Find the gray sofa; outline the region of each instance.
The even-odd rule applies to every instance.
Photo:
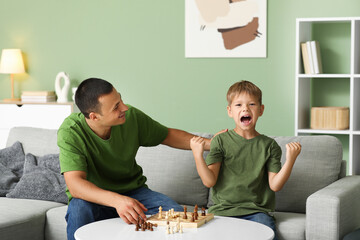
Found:
[[[274,215],[276,217],[279,239],[299,239],[333,240],[342,239],[344,235],[360,227],[360,176],[345,176],[346,164],[342,159],[342,147],[337,138],[329,136],[302,136],[298,137],[274,137],[285,153],[285,144],[291,141],[300,141],[303,147],[289,180],[283,189],[276,194],[277,205]],[[140,148],[136,158],[148,179],[148,184],[150,188],[168,195],[181,204],[191,206],[196,204],[200,206],[211,205],[210,192],[202,183],[196,171],[195,165],[191,151],[178,150],[162,145],[149,148]],[[49,201],[0,197],[0,240],[28,239],[37,240],[66,240],[66,223],[64,219],[67,207],[65,204]],[[31,153],[37,156],[42,156],[46,154],[55,154],[59,152],[56,143],[56,130],[38,129],[21,127],[11,129],[7,142],[7,146],[11,146],[16,140],[21,142],[25,153]],[[208,133],[201,136],[210,137]],[[282,163],[285,158],[283,153]]]

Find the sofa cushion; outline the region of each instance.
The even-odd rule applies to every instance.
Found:
[[[63,204],[54,202],[46,201],[23,199],[15,199],[0,197],[0,240],[18,240],[23,239],[40,240],[44,240],[44,231],[45,217],[46,211],[54,207],[58,207],[63,206]]]
[[[170,197],[180,204],[206,206],[208,199],[208,188],[204,186],[197,172],[195,163],[192,152],[191,150],[182,150],[173,148],[163,145],[159,145],[155,147],[141,147],[136,156],[137,163],[143,168],[144,174],[147,178],[147,184],[152,190],[160,192]],[[197,134],[208,138],[212,136],[209,134]],[[208,153],[209,152],[204,152],[204,158]]]
[[[52,208],[46,212],[45,236],[45,240],[62,240],[67,239],[66,228],[67,224],[65,218],[68,206],[62,206],[60,207]]]
[[[60,173],[59,158],[59,154],[54,154],[46,155],[42,157],[36,157],[31,154],[27,154],[24,166],[24,173],[19,182],[14,189],[9,193],[5,196],[12,198],[18,198],[33,199],[53,201],[63,203],[67,203],[68,199],[65,192],[66,186],[64,178]]]
[[[57,145],[57,130],[37,128],[25,127],[15,127],[10,130],[6,145],[7,146],[11,146],[14,142],[18,141],[22,143],[23,148],[25,154],[31,153],[37,156],[42,156],[48,154],[59,154],[59,149]]]
[[[291,239],[292,240],[305,240],[306,220],[306,215],[304,214],[296,213],[278,212],[273,213],[276,221],[277,236],[279,240]]]
[[[13,189],[14,189],[16,185],[23,173],[23,169],[25,157],[21,143],[17,141],[11,146],[0,150],[0,196],[4,196],[8,193]]]
[[[302,146],[302,150],[295,163],[291,174],[287,182],[284,186],[282,190],[276,193],[276,211],[289,212],[305,213],[306,205],[306,199],[312,194],[337,180],[339,178],[342,160],[342,146],[339,140],[332,136],[300,136],[298,137],[275,137],[283,152],[281,161],[284,165],[286,157],[286,149],[285,145],[290,142],[296,141],[300,142]]]

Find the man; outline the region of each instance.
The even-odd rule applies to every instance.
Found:
[[[139,216],[146,220],[144,210],[148,214],[155,214],[160,204],[165,211],[172,208],[176,211],[182,211],[182,207],[165,195],[153,191],[147,188],[141,167],[136,164],[135,157],[139,146],[154,146],[161,143],[173,147],[184,149],[190,149],[190,139],[194,136],[183,131],[165,127],[134,107],[124,104],[120,95],[110,83],[102,79],[90,78],[80,84],[75,95],[75,102],[82,113],[73,113],[65,120],[58,131],[58,145],[60,149],[60,166],[66,182],[69,201],[68,211],[66,215],[68,240],[74,239],[74,233],[79,227],[92,222],[120,216],[127,224],[136,223]],[[210,140],[206,139],[205,149],[209,150]]]

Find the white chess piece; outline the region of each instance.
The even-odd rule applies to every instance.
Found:
[[[158,218],[161,219],[162,219],[162,207],[160,205],[159,210],[159,214]]]
[[[67,73],[63,72],[59,72],[56,77],[55,82],[55,89],[57,97],[57,102],[63,103],[64,102],[68,102],[68,94],[70,86],[70,79]],[[62,77],[64,80],[64,85],[61,89],[61,81]]]

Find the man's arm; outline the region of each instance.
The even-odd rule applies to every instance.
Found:
[[[301,146],[299,142],[291,142],[286,145],[286,161],[279,172],[277,173],[272,172],[268,172],[268,176],[270,188],[275,192],[280,191],[290,176],[292,169],[298,155],[300,154],[301,150]]]
[[[171,128],[168,129],[168,134],[164,141],[161,143],[175,148],[177,148],[186,150],[190,150],[190,141],[195,135],[189,133],[182,130],[175,129]],[[209,151],[210,147],[211,139],[206,138],[202,138],[204,139],[204,150]],[[222,130],[215,134],[214,136],[227,131],[227,128],[226,130]]]
[[[175,129],[171,128],[168,129],[168,134],[164,141],[161,143],[175,148],[177,148],[186,150],[190,150],[190,141],[195,135],[189,133],[182,130]],[[204,138],[205,142],[205,145],[204,149],[206,150],[210,150],[210,139]]]
[[[84,200],[106,206],[114,207],[119,215],[123,220],[125,222],[129,224],[131,223],[136,224],[139,214],[145,221],[147,216],[143,213],[147,210],[144,205],[135,199],[113,192],[101,189],[94,184],[90,182],[86,179],[86,172],[80,171],[70,171],[64,173],[64,177],[68,188],[72,196],[75,198],[83,199]]]

